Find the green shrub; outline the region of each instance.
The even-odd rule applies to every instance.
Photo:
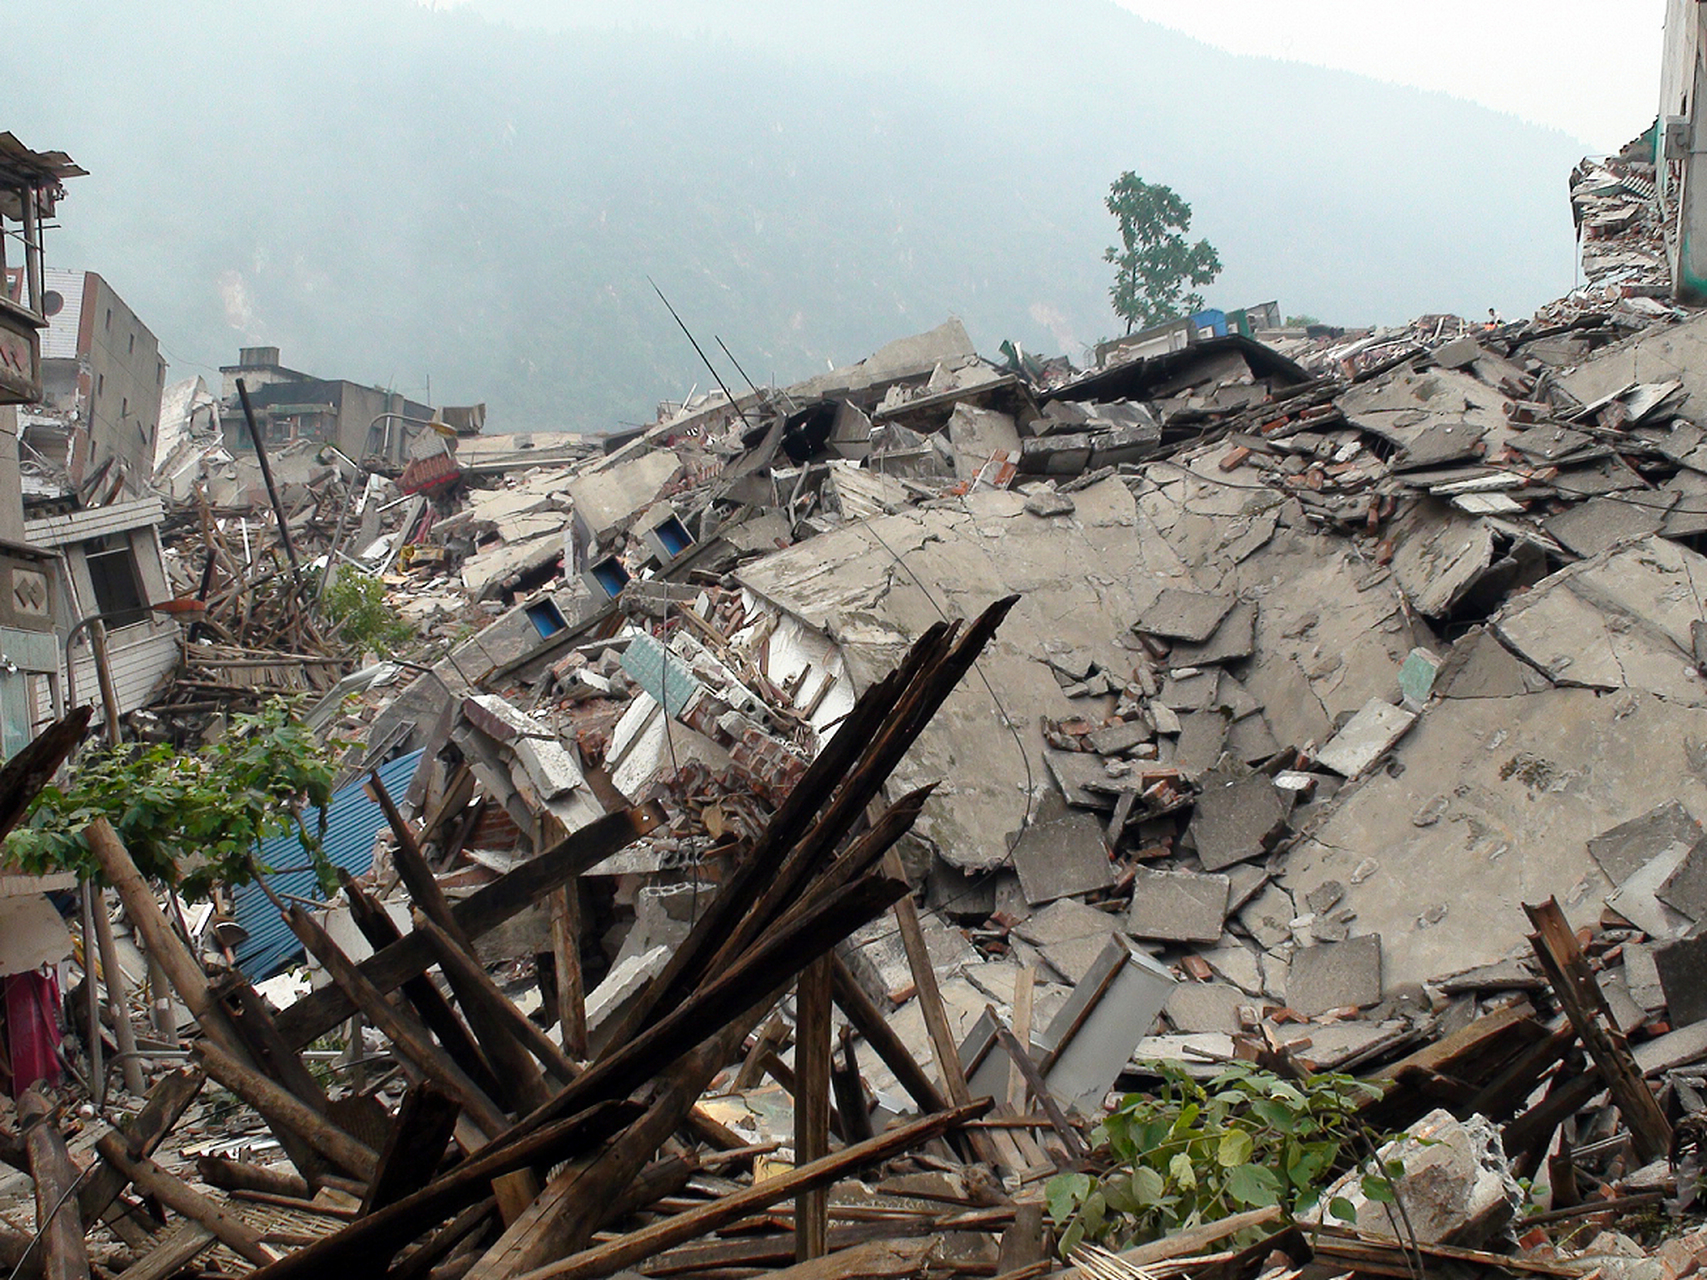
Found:
[[[336,887],[335,875],[322,852],[320,823],[311,831],[300,818],[304,807],[319,809],[330,801],[341,742],[325,739],[292,719],[284,702],[275,700],[253,715],[235,716],[224,738],[191,754],[163,745],[125,745],[86,752],[74,762],[66,787],[47,786],[34,803],[29,819],[6,839],[7,858],[31,872],[71,871],[98,879],[98,866],[81,833],[95,817],[107,818],[143,873],[174,887],[189,898],[205,897],[214,884],[235,885],[251,880],[261,840],[295,830],[304,853],[329,891]]]
[[[1199,1083],[1170,1063],[1150,1064],[1163,1083],[1155,1094],[1132,1094],[1095,1130],[1096,1157],[1106,1165],[1100,1176],[1077,1172],[1058,1175],[1047,1186],[1048,1209],[1061,1234],[1062,1256],[1087,1239],[1117,1250],[1251,1209],[1278,1205],[1290,1219],[1316,1206],[1323,1188],[1348,1165],[1360,1128],[1358,1105],[1380,1093],[1378,1088],[1342,1074],[1318,1074],[1296,1082],[1246,1064],[1235,1063],[1206,1083]],[[1385,1175],[1363,1178],[1363,1191],[1373,1200],[1392,1201],[1391,1183]],[[1328,1211],[1346,1221],[1356,1216],[1350,1204],[1337,1198]]]

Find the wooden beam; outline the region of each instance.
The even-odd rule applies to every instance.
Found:
[[[594,1280],[634,1264],[666,1248],[688,1241],[808,1190],[828,1186],[862,1167],[912,1149],[968,1120],[982,1116],[992,1105],[988,1099],[896,1127],[877,1137],[766,1180],[703,1206],[528,1272],[516,1280]]]
[[[455,905],[452,912],[465,935],[475,940],[528,907],[553,888],[617,852],[656,827],[664,818],[661,806],[650,804],[608,815],[573,833],[552,849],[516,867]],[[281,1035],[293,1048],[301,1049],[347,1020],[357,1007],[337,984],[329,984],[293,1003],[276,1019]],[[427,940],[409,935],[360,963],[362,976],[382,993],[388,993],[434,964]]]
[[[795,1045],[794,1136],[797,1162],[806,1164],[829,1156],[832,979],[828,958],[822,955],[803,970],[796,981],[796,1038]],[[796,1260],[803,1261],[821,1257],[827,1252],[827,1191],[821,1187],[803,1189],[795,1200]]]
[[[551,916],[552,944],[560,1038],[564,1052],[577,1061],[589,1057],[585,1008],[585,987],[580,955],[581,920],[579,883],[572,880],[551,893],[549,900]]]
[[[173,1129],[200,1091],[207,1077],[199,1070],[187,1069],[170,1073],[160,1078],[149,1093],[142,1107],[121,1129],[128,1152],[137,1157],[150,1155]],[[84,1221],[125,1219],[129,1216],[123,1207],[113,1208],[127,1182],[123,1175],[109,1166],[102,1165],[87,1176],[79,1192],[79,1207]]]
[[[119,894],[128,916],[147,950],[166,972],[167,978],[208,1038],[216,1041],[231,1054],[242,1055],[245,1051],[239,1037],[226,1021],[223,1009],[212,995],[205,972],[167,920],[153,892],[111,825],[103,818],[96,817],[83,833],[107,880]]]
[[[986,1010],[995,1025],[998,1041],[1048,1118],[1052,1129],[1062,1140],[1070,1157],[1076,1161],[1088,1157],[1089,1149],[1082,1135],[1070,1124],[1029,1053],[1000,1018],[993,1006],[986,1005]]]
[[[950,1103],[958,1108],[971,1101],[969,1086],[959,1059],[958,1043],[949,1024],[915,904],[910,893],[899,898],[893,908],[940,1076]],[[981,1131],[970,1131],[966,1136],[979,1160],[988,1164],[1000,1163],[1000,1155],[989,1135]],[[891,851],[885,859],[887,869],[894,875],[901,875],[899,858]]]
[[[380,1155],[378,1169],[361,1204],[364,1215],[391,1204],[421,1189],[433,1179],[452,1139],[460,1109],[454,1097],[430,1082],[420,1082],[407,1090],[392,1124],[384,1151]]]
[[[1555,994],[1605,1082],[1630,1131],[1638,1157],[1645,1162],[1659,1159],[1669,1153],[1673,1130],[1634,1062],[1627,1042],[1555,898],[1538,905],[1525,904],[1525,910],[1536,930],[1530,941]]]
[[[219,1205],[146,1157],[138,1159],[130,1158],[117,1134],[110,1132],[97,1141],[97,1148],[103,1157],[128,1178],[140,1193],[155,1198],[184,1217],[203,1225],[222,1243],[256,1266],[265,1266],[276,1260],[276,1254],[262,1243],[260,1233],[237,1215]]]
[[[213,1233],[200,1223],[186,1220],[169,1232],[160,1242],[123,1272],[127,1280],[169,1280],[184,1270],[193,1259],[216,1242]]]
[[[408,1003],[453,1059],[490,1097],[499,1091],[490,1064],[449,1001],[424,971],[403,981],[399,987]],[[340,869],[339,876],[355,922],[376,955],[405,936],[385,908],[363,889],[348,871]]]
[[[343,989],[369,1021],[389,1038],[398,1053],[457,1098],[460,1105],[489,1138],[505,1130],[509,1123],[501,1110],[431,1038],[428,1032],[416,1019],[386,999],[301,905],[292,904],[285,914],[290,927],[327,972],[333,983]]]
[[[245,1101],[264,1117],[270,1126],[294,1132],[328,1160],[365,1182],[371,1182],[377,1170],[377,1156],[371,1149],[314,1111],[275,1082],[253,1071],[212,1042],[203,1042],[192,1049],[206,1072]]]
[[[36,1225],[45,1280],[90,1280],[90,1266],[76,1197],[77,1173],[72,1166],[64,1139],[53,1122],[54,1108],[37,1088],[31,1087],[18,1099],[18,1110],[34,1185]]]
[[[531,1053],[560,1084],[567,1084],[579,1074],[579,1070],[541,1028],[522,1012],[498,987],[493,979],[472,955],[461,947],[432,920],[418,911],[413,918],[414,929],[427,937],[432,946],[441,970],[452,983],[466,1012],[471,999],[484,1008],[483,1020],[491,1025],[493,1034],[504,1036]]]
[[[492,1180],[536,1164],[549,1165],[574,1156],[605,1139],[631,1119],[639,1109],[625,1102],[598,1106],[554,1124],[544,1126],[496,1150],[482,1152],[466,1160],[418,1192],[356,1220],[347,1227],[297,1251],[254,1273],[250,1280],[281,1280],[298,1277],[303,1280],[330,1275],[378,1275],[384,1272],[396,1252],[454,1214],[491,1197]]]
[[[860,985],[840,955],[832,955],[832,971],[835,1002],[925,1115],[947,1110],[951,1103],[913,1056],[907,1045],[892,1029],[875,1003]]]
[[[538,1065],[515,1038],[513,1022],[504,1016],[500,1006],[510,1004],[499,992],[499,1005],[489,998],[496,989],[477,963],[470,966],[449,963],[444,948],[435,946],[435,956],[474,1035],[494,1069],[502,1098],[522,1110],[537,1107],[549,1096]],[[377,772],[370,774],[368,789],[376,798],[394,834],[393,862],[418,912],[434,924],[455,950],[472,959],[473,941],[457,922],[449,902],[420,849],[413,832],[388,793]]]

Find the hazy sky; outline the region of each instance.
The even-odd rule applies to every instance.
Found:
[[[1136,14],[1230,52],[1311,64],[1455,96],[1566,132],[1592,153],[1614,152],[1651,121],[1656,109],[1665,0],[1435,0],[1424,6],[1355,0],[1111,0]],[[518,26],[560,27],[578,24],[701,29],[771,28],[782,43],[856,37],[861,0],[764,1],[747,14],[721,0],[521,0],[417,0],[431,9],[465,6]],[[1054,31],[1051,37],[1070,38],[1070,31]]]
[[[1115,0],[1138,15],[1235,53],[1269,56],[1345,70],[1406,85],[1449,93],[1571,134],[1594,152],[1615,151],[1651,119],[1656,109],[1665,0],[1436,0],[1421,6],[1350,0]]]

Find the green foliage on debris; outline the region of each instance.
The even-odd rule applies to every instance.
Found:
[[[330,893],[337,879],[322,849],[324,806],[330,802],[342,742],[327,739],[293,720],[285,703],[276,699],[255,714],[235,716],[222,739],[190,754],[165,745],[124,745],[87,751],[72,764],[68,784],[44,788],[26,821],[7,838],[6,856],[26,870],[38,873],[67,871],[99,879],[99,868],[81,834],[95,817],[107,818],[143,873],[173,887],[191,900],[206,897],[213,886],[247,883],[255,873],[261,840],[295,830],[304,855]]]
[[[321,606],[330,637],[353,650],[386,652],[404,646],[416,638],[416,632],[395,611],[386,600],[384,586],[380,580],[363,573],[346,569],[336,575],[324,593]]]
[[[1104,260],[1116,267],[1115,281],[1108,291],[1114,311],[1127,322],[1127,334],[1191,314],[1204,308],[1204,297],[1185,288],[1210,284],[1223,269],[1217,252],[1205,238],[1189,245],[1183,234],[1190,229],[1192,207],[1166,185],[1147,183],[1128,170],[1112,183],[1104,204],[1118,222],[1121,244],[1105,249]]]
[[[1380,1090],[1345,1074],[1321,1074],[1294,1081],[1240,1062],[1205,1083],[1197,1082],[1171,1063],[1150,1064],[1163,1082],[1155,1093],[1130,1095],[1095,1131],[1096,1155],[1107,1167],[1099,1176],[1078,1172],[1058,1175],[1047,1184],[1047,1208],[1060,1233],[1063,1257],[1086,1239],[1117,1250],[1249,1210],[1278,1205],[1289,1219],[1315,1207],[1323,1191],[1346,1167],[1360,1129],[1357,1107]],[[1362,1192],[1373,1201],[1392,1202],[1392,1184],[1385,1175],[1363,1177]],[[1348,1221],[1356,1216],[1351,1204],[1338,1197],[1329,1206],[1330,1215]]]

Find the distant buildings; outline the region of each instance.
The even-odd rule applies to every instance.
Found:
[[[127,489],[132,496],[147,492],[165,370],[155,336],[103,277],[92,271],[46,269],[42,299],[46,326],[41,335],[42,392],[38,403],[23,413],[25,453],[62,470],[74,491],[106,497]],[[15,297],[22,284],[20,269],[8,272],[8,288]]]
[[[244,380],[259,428],[269,448],[302,439],[332,445],[354,462],[372,460],[388,467],[399,467],[410,458],[409,446],[437,416],[433,408],[394,392],[341,379],[322,379],[282,366],[279,347],[241,348],[237,364],[220,368],[224,378],[221,416],[227,446],[234,452],[253,451],[254,443],[239,403],[237,380]]]
[[[1095,363],[1098,370],[1140,358],[1161,355],[1184,348],[1204,339],[1236,333],[1248,337],[1259,331],[1277,329],[1282,324],[1278,302],[1270,301],[1228,312],[1208,309],[1100,344],[1095,349]]]

